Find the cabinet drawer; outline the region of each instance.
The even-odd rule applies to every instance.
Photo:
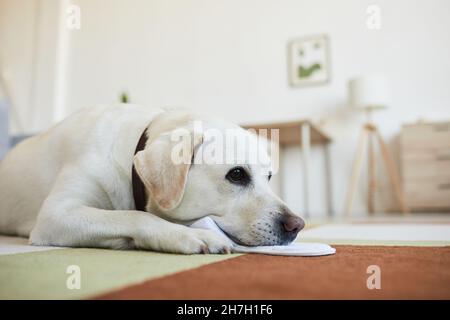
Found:
[[[450,122],[444,122],[442,123],[427,124],[409,125],[403,126],[402,130],[401,141],[402,146],[405,150],[412,149],[441,148],[445,148],[450,147]]]
[[[442,147],[438,148],[436,147],[432,148],[428,147],[414,148],[402,147],[402,161],[407,162],[421,163],[442,162],[448,162],[450,165],[450,146],[448,147]]]
[[[446,178],[450,179],[450,161],[446,163],[442,162],[418,163],[403,163],[402,174],[403,179],[406,183],[410,181],[413,182],[438,181],[439,178]]]
[[[403,152],[402,157],[402,175],[405,182],[411,181],[430,180],[437,178],[450,177],[450,148],[440,148],[442,149],[432,148],[433,149],[415,150],[411,150]]]
[[[445,180],[443,179],[439,182],[426,182],[418,183],[410,182],[405,185],[405,195],[408,206],[412,209],[441,209],[450,208],[450,180]]]

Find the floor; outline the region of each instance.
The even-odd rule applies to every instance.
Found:
[[[337,255],[320,257],[284,257],[250,254],[188,270],[157,279],[151,280],[98,296],[98,299],[259,299],[450,299],[450,247],[370,246],[336,246]],[[378,266],[380,280],[377,288],[370,278],[373,266]],[[368,279],[371,285],[369,290]]]
[[[381,217],[366,219],[355,219],[351,222],[336,222],[310,226],[300,234],[297,241],[330,243],[338,249],[336,255],[325,257],[278,257],[252,254],[242,255],[181,255],[134,251],[119,251],[96,249],[35,247],[28,245],[26,239],[6,237],[0,237],[0,299],[78,299],[101,298],[215,298],[285,298],[289,299],[342,298],[355,298],[355,294],[367,298],[450,298],[450,219],[445,216],[416,216],[408,217]],[[365,283],[367,266],[373,264],[382,267],[383,286],[381,291],[368,290]],[[72,264],[80,267],[81,288],[70,290],[66,284],[70,275],[67,271]],[[176,294],[171,294],[173,285],[177,286]],[[192,288],[204,288],[199,291]]]

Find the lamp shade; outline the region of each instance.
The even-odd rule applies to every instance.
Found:
[[[385,108],[389,105],[390,97],[387,79],[381,75],[371,75],[367,76],[357,77],[350,80],[348,84],[348,93],[349,103],[351,107],[367,110],[374,109],[380,109]]]

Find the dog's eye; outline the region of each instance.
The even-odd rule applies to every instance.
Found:
[[[272,174],[273,173],[269,172],[268,177],[268,181],[270,181],[272,176]]]
[[[235,184],[245,185],[249,183],[250,179],[246,171],[241,167],[235,167],[228,172],[226,176],[226,179]]]

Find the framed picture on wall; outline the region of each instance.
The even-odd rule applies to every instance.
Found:
[[[288,50],[289,81],[292,87],[297,87],[324,84],[330,80],[329,44],[329,38],[325,35],[318,35],[295,39],[289,43]]]

